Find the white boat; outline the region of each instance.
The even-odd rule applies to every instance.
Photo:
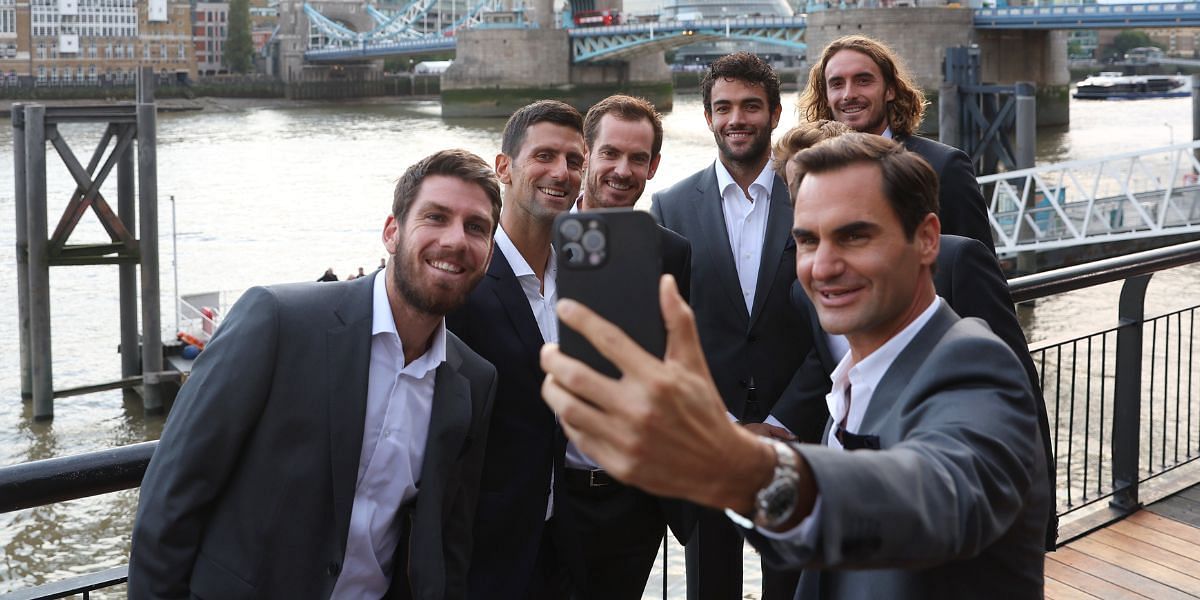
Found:
[[[1135,76],[1126,76],[1119,72],[1101,72],[1100,74],[1088,77],[1076,85],[1075,99],[1130,99],[1184,97],[1190,96],[1191,92],[1188,78],[1183,76],[1153,75]]]

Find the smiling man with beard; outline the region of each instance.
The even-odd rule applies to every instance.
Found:
[[[917,153],[932,166],[939,179],[939,201],[942,232],[977,239],[994,251],[994,242],[985,204],[969,158],[960,150],[917,135],[927,103],[921,90],[911,79],[898,56],[885,44],[862,35],[851,35],[834,40],[824,49],[820,60],[811,67],[807,88],[799,100],[802,116],[811,122],[826,119],[840,121],[860,132],[882,135],[902,143],[907,150]]]
[[[496,235],[496,248],[485,277],[464,306],[447,318],[448,327],[497,368],[499,379],[478,509],[475,519],[476,544],[467,583],[470,598],[567,598],[569,591],[567,564],[574,555],[564,540],[564,518],[556,504],[566,442],[551,412],[539,398],[543,374],[537,360],[542,343],[559,341],[555,314],[557,267],[550,243],[554,217],[571,207],[579,193],[585,158],[581,114],[563,102],[544,100],[520,108],[507,122],[494,167],[503,185],[505,206]]]
[[[770,166],[771,135],[781,116],[779,80],[773,69],[756,55],[742,52],[719,58],[704,75],[701,86],[706,120],[718,146],[717,161],[654,196],[651,211],[660,224],[686,237],[693,247],[690,303],[696,315],[702,346],[718,389],[732,418],[751,425],[757,433],[789,438],[786,430],[761,424],[811,347],[811,330],[800,314],[789,305],[788,292],[795,278],[795,245],[790,236],[791,206],[786,185]],[[704,510],[686,546],[689,598],[741,598],[741,536],[721,512]],[[791,598],[799,575],[764,567],[764,600]]]
[[[379,598],[456,599],[465,597],[464,581],[472,548],[471,518],[475,511],[497,371],[446,329],[444,314],[462,305],[487,268],[500,209],[499,185],[487,162],[461,149],[434,153],[410,167],[398,181],[382,238],[391,259],[383,271],[348,282],[293,284],[250,289],[239,300],[200,357],[172,409],[142,484],[129,569],[130,598]]]

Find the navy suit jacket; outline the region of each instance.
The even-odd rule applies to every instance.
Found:
[[[988,214],[988,210],[969,159],[961,150],[917,135],[898,137],[905,148],[918,154],[929,163],[937,175],[939,183],[939,216],[942,226],[942,233],[972,238],[978,240],[994,253],[994,240]]]

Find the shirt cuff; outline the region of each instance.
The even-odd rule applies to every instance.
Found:
[[[806,548],[816,548],[821,508],[822,504],[821,497],[818,495],[811,513],[792,529],[780,532],[773,531],[759,527],[755,527],[756,531],[768,539],[781,541]]]
[[[766,424],[778,427],[787,430],[790,434],[794,435],[794,433],[789,429],[773,415],[768,415],[764,422]]]

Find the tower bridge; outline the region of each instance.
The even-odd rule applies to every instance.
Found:
[[[495,96],[526,99],[539,90],[568,92],[589,86],[640,93],[670,106],[670,74],[662,60],[663,52],[695,43],[720,40],[772,44],[813,59],[830,40],[850,32],[860,32],[890,43],[904,58],[918,83],[935,102],[942,80],[942,61],[947,47],[977,44],[984,55],[982,80],[1004,84],[1030,80],[1038,85],[1038,124],[1066,124],[1069,77],[1066,58],[1066,31],[1073,29],[1200,27],[1200,2],[1054,6],[972,9],[935,7],[825,10],[802,15],[732,18],[664,10],[655,21],[599,27],[573,27],[571,23],[556,23],[551,0],[536,0],[530,5],[513,8],[513,0],[412,0],[390,11],[363,0],[281,0],[279,42],[282,74],[287,81],[311,76],[338,64],[339,68],[381,71],[384,57],[454,52],[457,60],[442,78],[443,102],[462,100],[470,106],[459,113],[452,105],[446,114],[509,114],[514,107]],[[430,27],[428,16],[444,1],[465,2],[464,10],[458,18]]]

